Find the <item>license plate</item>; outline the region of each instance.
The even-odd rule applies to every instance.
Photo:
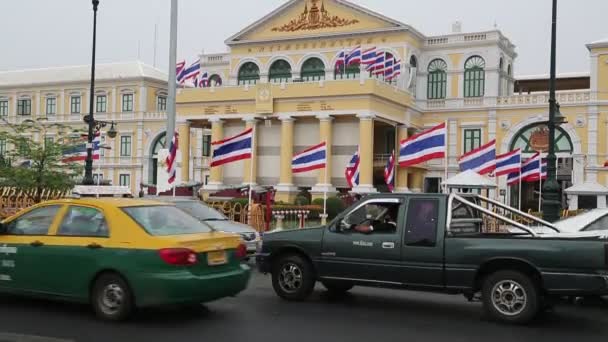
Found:
[[[208,265],[212,266],[221,265],[227,263],[227,259],[226,252],[223,250],[219,251],[212,251],[207,253],[207,255]]]

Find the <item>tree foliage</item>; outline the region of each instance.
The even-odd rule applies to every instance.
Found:
[[[24,191],[38,203],[44,190],[53,190],[65,191],[73,188],[82,173],[82,165],[74,163],[62,163],[63,152],[67,149],[83,144],[80,131],[74,130],[69,126],[53,123],[48,123],[46,119],[26,120],[18,124],[12,124],[4,121],[4,131],[0,131],[0,139],[5,141],[7,148],[5,152],[0,158],[0,187],[14,187]],[[52,140],[47,138],[49,133],[54,133]],[[36,135],[40,139],[35,139]]]

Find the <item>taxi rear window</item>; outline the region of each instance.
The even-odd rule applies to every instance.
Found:
[[[155,236],[182,235],[212,232],[212,230],[209,226],[203,223],[179,209],[173,206],[141,206],[137,207],[127,207],[121,208],[149,234]]]

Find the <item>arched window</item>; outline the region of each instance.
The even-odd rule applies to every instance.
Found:
[[[409,62],[410,66],[410,76],[408,81],[407,88],[411,90],[412,94],[416,94],[416,83],[417,75],[418,63],[416,55],[412,55]]]
[[[243,85],[250,84],[255,85],[260,78],[259,68],[254,62],[248,62],[240,67],[238,74],[238,84]]]
[[[166,148],[166,133],[163,133],[159,136],[158,136],[154,142],[152,149],[152,184],[157,184],[158,178],[157,170],[158,166],[158,154],[159,150]]]
[[[516,135],[511,144],[511,150],[521,149],[522,153],[526,153],[547,152],[549,147],[548,142],[548,136],[549,132],[546,124],[541,123],[539,124],[532,124],[520,130]],[[562,128],[558,126],[555,132],[555,143],[554,147],[556,153],[573,154],[573,144],[567,132]]]
[[[287,82],[291,81],[292,75],[291,65],[287,61],[283,60],[277,60],[270,66],[269,73],[269,81],[273,83],[278,83]]]
[[[314,57],[308,59],[303,63],[301,71],[301,77],[303,81],[317,81],[325,79],[325,66],[322,60],[318,58]]]
[[[429,64],[428,71],[427,99],[442,99],[446,98],[447,78],[447,63],[441,59],[435,59]]]
[[[512,75],[512,66],[513,65],[509,64],[507,70],[507,74],[511,79]]]
[[[217,74],[213,74],[209,79],[208,84],[208,86],[220,87],[222,85],[222,81],[221,77]]]
[[[478,56],[472,56],[465,62],[464,81],[464,97],[480,97],[484,96],[485,84],[485,61],[482,57]]]
[[[503,70],[504,65],[504,61],[502,57],[501,57],[499,61],[499,73],[501,73],[505,70]]]

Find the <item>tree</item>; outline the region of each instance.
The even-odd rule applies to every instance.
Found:
[[[82,174],[82,166],[75,163],[63,163],[64,151],[83,144],[81,131],[75,130],[68,126],[54,123],[48,123],[46,119],[26,120],[19,124],[12,124],[4,120],[4,127],[9,129],[0,132],[0,139],[6,143],[7,149],[0,158],[0,187],[14,187],[22,190],[37,203],[41,201],[44,190],[57,191],[64,191],[72,189]],[[47,138],[50,132],[55,133],[53,139]],[[40,137],[37,142],[36,135]]]

